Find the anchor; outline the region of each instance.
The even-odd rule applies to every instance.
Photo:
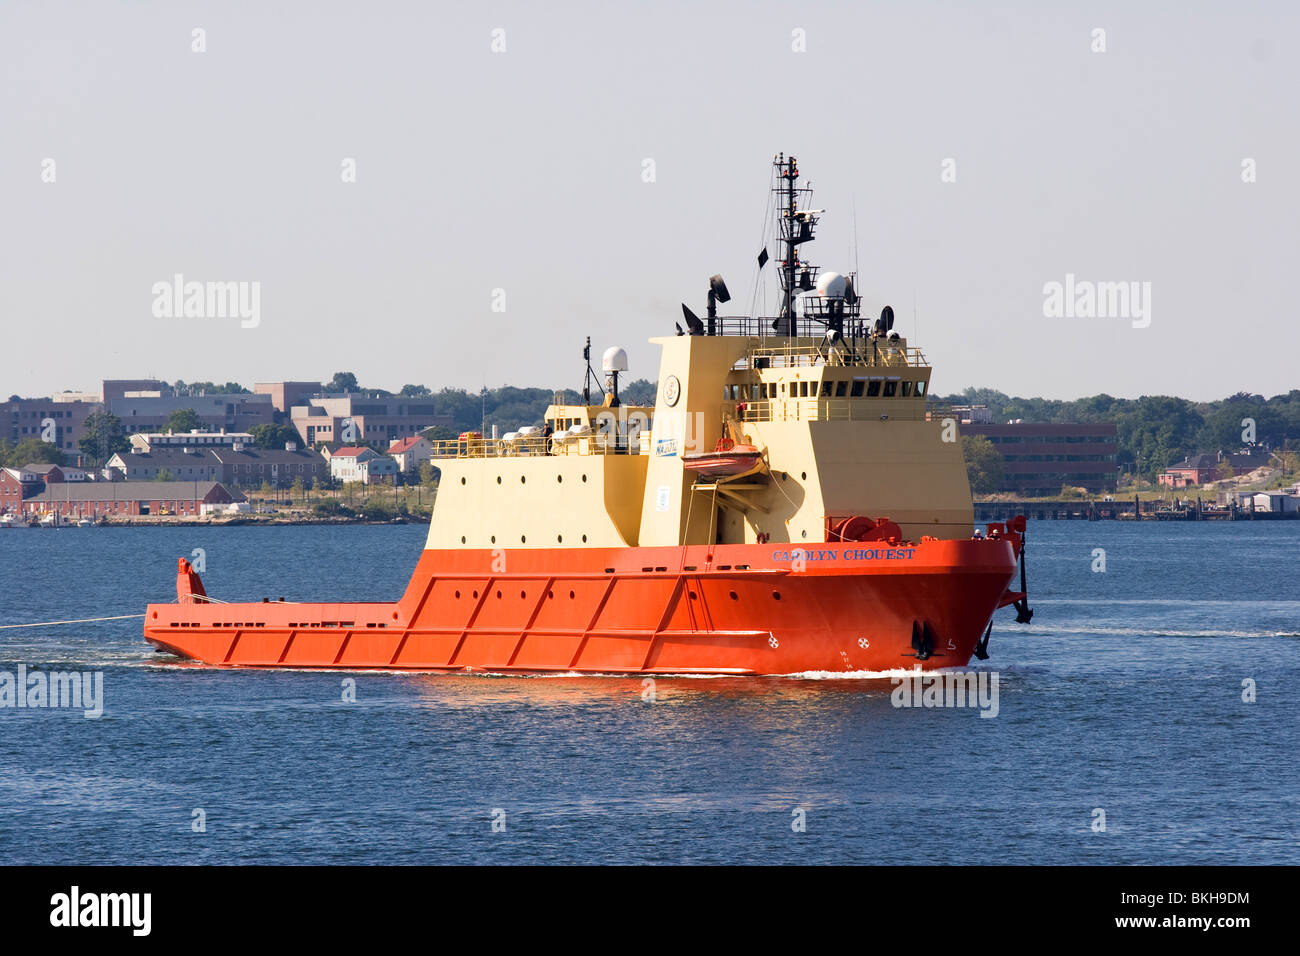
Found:
[[[1012,606],[1017,610],[1016,622],[1022,624],[1030,624],[1034,611],[1028,606],[1027,593],[1027,576],[1025,550],[1026,532],[1026,519],[1022,516],[1017,516],[1007,521],[1005,527],[999,523],[988,525],[990,537],[1002,537],[1005,533],[1005,538],[1011,542],[1019,559],[1020,581],[1020,590],[1016,592],[1006,590],[998,607]]]
[[[934,643],[934,634],[928,622],[923,625],[914,620],[913,625],[911,643],[917,660],[922,661],[929,659],[933,653]]]

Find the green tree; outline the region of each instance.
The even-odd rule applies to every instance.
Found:
[[[293,482],[290,490],[292,495],[296,496],[301,500],[305,500],[305,495],[306,489],[302,477],[298,475]]]
[[[167,482],[175,480],[172,473],[169,469],[164,468],[160,469],[155,477],[155,480],[161,482]]]
[[[1268,406],[1257,395],[1258,401],[1234,396],[1220,404],[1204,416],[1204,424],[1197,434],[1196,441],[1200,450],[1211,452],[1233,452],[1247,444],[1250,432],[1254,433],[1254,442],[1280,445],[1285,436],[1285,421],[1277,408]],[[1247,428],[1252,421],[1254,428]]]
[[[1005,463],[997,448],[985,436],[962,436],[963,452],[972,492],[977,495],[987,495],[996,492],[1003,479],[1005,471]]]
[[[300,442],[297,430],[290,425],[282,424],[260,424],[252,426],[250,430],[255,444],[258,448],[267,449],[283,449],[287,442]]]
[[[196,429],[203,430],[204,426],[196,411],[192,408],[175,409],[168,417],[163,429],[178,433],[189,432]]]
[[[1120,463],[1138,463],[1144,479],[1152,481],[1173,462],[1179,461],[1197,451],[1196,436],[1205,422],[1190,402],[1180,398],[1167,396],[1142,396],[1117,417]]]
[[[431,442],[446,441],[455,440],[459,434],[454,427],[438,425],[429,428],[421,433],[422,437]]]
[[[625,403],[633,405],[655,405],[658,389],[658,382],[645,379],[635,379],[620,387],[620,397]]]
[[[333,377],[328,383],[324,383],[326,392],[355,392],[359,390],[357,377],[352,372],[336,372]]]
[[[86,460],[94,466],[102,467],[113,455],[129,451],[131,446],[126,434],[125,426],[118,417],[107,412],[94,412],[87,417],[84,424],[86,433],[79,441],[79,448]]]
[[[399,394],[404,397],[429,397],[432,393],[425,385],[407,384],[402,387]]]
[[[1292,451],[1281,451],[1274,454],[1274,460],[1280,470],[1280,479],[1282,484],[1288,484],[1300,469],[1300,454]]]
[[[318,517],[328,517],[341,516],[350,517],[354,515],[354,511],[336,499],[328,499],[317,503],[311,511]]]
[[[21,441],[8,455],[10,467],[21,467],[31,464],[38,464],[45,463],[59,465],[66,465],[66,456],[64,452],[52,443],[42,441],[36,438],[31,438]]]

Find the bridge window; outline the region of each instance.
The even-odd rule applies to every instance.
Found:
[[[901,384],[901,397],[911,397],[914,383],[910,381],[903,381]]]
[[[867,395],[869,397],[880,397],[882,381],[878,379],[873,379],[868,382]]]
[[[892,380],[884,383],[884,397],[894,397],[897,390],[898,382]]]
[[[840,380],[835,383],[835,397],[842,397],[846,396],[849,383],[845,380]]]
[[[866,384],[865,380],[861,378],[855,378],[853,381],[850,397],[862,397],[864,393],[864,388]]]

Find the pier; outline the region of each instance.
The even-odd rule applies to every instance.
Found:
[[[1135,499],[1107,501],[1064,499],[1060,500],[974,501],[974,511],[977,522],[1004,521],[1020,513],[1032,520],[1046,520],[1199,521],[1276,520],[1300,520],[1300,512],[1271,512],[1251,507],[1243,508],[1236,504],[1222,505],[1204,502],[1200,499],[1185,500],[1174,506],[1159,500],[1140,501]]]

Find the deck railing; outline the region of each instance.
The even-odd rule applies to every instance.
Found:
[[[916,398],[798,398],[736,402],[723,402],[723,419],[744,422],[803,421],[875,421],[888,420],[911,421],[940,421],[946,418],[958,418],[951,411],[949,406],[925,402]],[[739,409],[743,405],[743,414]]]
[[[872,343],[859,343],[854,348],[845,342],[831,347],[824,343],[802,344],[764,345],[750,349],[733,367],[737,370],[772,368],[801,368],[822,366],[864,368],[907,368],[928,367],[929,363],[920,348],[892,345],[886,339]]]
[[[572,436],[562,432],[552,437],[532,436],[510,439],[474,438],[433,442],[433,458],[485,458],[580,455],[584,456],[624,454],[648,451],[650,434],[647,430],[631,440],[631,450],[626,438],[598,433],[585,436]]]

